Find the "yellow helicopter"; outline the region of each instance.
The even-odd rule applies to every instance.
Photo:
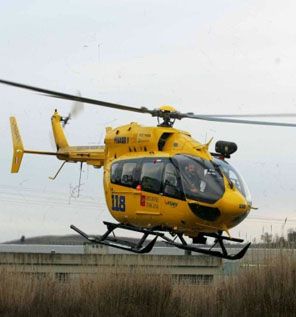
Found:
[[[226,161],[238,149],[234,142],[216,141],[215,153],[209,153],[210,142],[203,144],[193,139],[189,133],[173,128],[175,120],[186,118],[212,121],[264,125],[296,127],[294,123],[271,122],[236,119],[236,117],[285,116],[285,114],[265,115],[199,115],[179,112],[170,106],[163,106],[158,109],[138,108],[86,98],[0,79],[0,83],[39,92],[47,96],[133,112],[148,114],[158,118],[158,125],[154,127],[146,127],[133,122],[116,128],[106,127],[105,146],[69,146],[63,128],[72,116],[63,117],[55,110],[51,120],[57,151],[53,152],[25,150],[14,116],[10,118],[13,143],[12,173],[18,173],[24,153],[30,154],[53,155],[64,162],[54,177],[56,177],[66,162],[77,162],[89,164],[97,168],[104,167],[104,188],[107,206],[111,214],[119,223],[104,222],[108,230],[99,238],[90,236],[73,225],[70,227],[92,243],[102,244],[138,253],[149,253],[159,238],[176,247],[191,252],[196,252],[233,260],[242,258],[251,244],[247,243],[237,254],[229,254],[223,241],[231,241],[242,243],[242,239],[230,237],[229,229],[237,225],[246,218],[252,207],[251,197],[247,186],[240,174]],[[114,230],[123,229],[143,234],[138,242],[126,241],[120,238],[115,238]],[[192,238],[192,244],[188,244],[183,235]],[[214,239],[212,246],[206,243],[209,237]],[[153,240],[146,240],[150,236],[154,236]]]

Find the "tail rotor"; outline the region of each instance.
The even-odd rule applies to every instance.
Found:
[[[61,118],[63,128],[68,124],[70,119],[77,117],[84,109],[84,105],[83,102],[75,100],[73,103],[70,113],[69,112],[68,116],[64,117]],[[81,94],[80,91],[77,91],[77,96],[81,98]]]

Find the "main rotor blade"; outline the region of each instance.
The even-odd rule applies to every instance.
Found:
[[[202,116],[213,117],[217,117],[224,118],[222,117],[231,118],[245,118],[243,117],[250,118],[260,118],[267,117],[265,118],[278,117],[283,117],[281,118],[290,117],[296,117],[296,113],[262,113],[258,114],[206,114]]]
[[[181,114],[182,118],[187,118],[203,120],[208,121],[221,122],[232,123],[247,124],[260,125],[273,126],[292,127],[296,127],[296,123],[286,123],[278,122],[260,121],[244,120],[227,118],[217,117],[213,117],[205,115],[184,114]]]
[[[247,124],[260,125],[273,126],[292,127],[296,127],[296,123],[271,122],[267,121],[257,121],[237,119],[232,119],[230,118],[249,117],[292,117],[296,116],[296,114],[260,114],[238,115],[234,114],[226,115],[196,115],[192,113],[186,113],[174,112],[168,113],[159,109],[151,110],[145,107],[137,108],[124,105],[107,102],[89,98],[82,97],[51,90],[41,88],[0,79],[0,83],[16,87],[38,92],[45,95],[56,98],[81,102],[116,109],[130,111],[140,113],[148,113],[155,117],[155,116],[159,117],[175,119],[189,118],[194,119],[217,122]]]
[[[129,111],[141,113],[147,113],[152,114],[154,110],[150,110],[144,107],[139,108],[113,103],[87,98],[81,96],[77,96],[56,91],[46,89],[28,85],[23,84],[9,81],[0,79],[0,83],[12,86],[29,90],[38,92],[48,96],[60,99],[70,100],[75,101],[91,104],[116,109]]]

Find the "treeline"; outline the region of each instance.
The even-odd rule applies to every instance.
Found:
[[[296,230],[294,229],[289,229],[287,235],[287,237],[281,236],[277,234],[273,234],[269,232],[264,232],[261,236],[261,240],[257,242],[256,240],[253,241],[252,246],[253,247],[275,248],[296,248]]]

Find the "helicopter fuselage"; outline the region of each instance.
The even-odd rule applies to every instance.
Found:
[[[143,228],[155,229],[184,234],[194,238],[201,233],[223,232],[237,225],[247,216],[251,208],[251,201],[246,184],[234,168],[221,157],[213,156],[208,150],[210,142],[202,144],[192,138],[189,133],[170,127],[144,127],[134,122],[114,129],[106,128],[105,146],[69,146],[61,124],[62,118],[56,110],[51,118],[52,126],[58,152],[49,152],[25,150],[22,141],[15,118],[11,118],[14,153],[11,172],[18,172],[24,153],[52,155],[65,162],[84,162],[97,168],[104,167],[104,186],[105,196],[108,208],[113,217],[122,224]],[[219,141],[219,147],[225,145],[226,153],[233,151],[229,142]],[[53,179],[59,174],[61,167],[57,173]]]
[[[240,183],[239,175],[235,179],[239,182],[236,184],[230,179],[226,169],[221,168],[221,164],[228,164],[212,156],[208,150],[209,144],[202,144],[192,138],[189,133],[168,127],[145,127],[132,123],[115,129],[107,128],[105,142],[104,187],[106,200],[109,211],[115,219],[122,223],[140,227],[154,228],[184,233],[191,237],[197,236],[199,232],[209,232],[226,231],[241,222],[247,215],[251,207],[251,202],[245,194],[244,184]],[[194,169],[189,172],[188,168]]]

